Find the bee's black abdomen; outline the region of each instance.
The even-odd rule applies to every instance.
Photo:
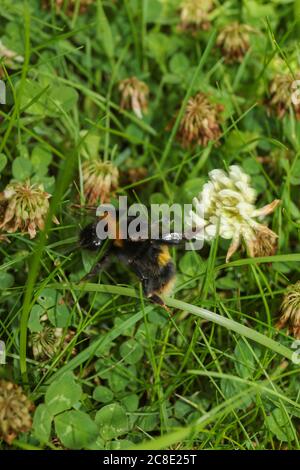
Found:
[[[175,267],[172,261],[169,262],[158,270],[160,271],[153,276],[150,270],[149,275],[150,276],[142,280],[144,292],[146,296],[151,296],[155,293],[163,293],[166,286],[168,286],[175,277],[176,273]]]
[[[109,256],[113,254],[136,274],[142,284],[144,293],[151,301],[160,305],[164,306],[164,302],[160,296],[167,295],[171,291],[175,280],[176,272],[175,266],[172,260],[169,252],[168,243],[161,243],[161,241],[143,240],[138,240],[134,241],[126,239],[116,239],[108,251],[105,257],[105,263]],[[80,243],[83,248],[96,251],[102,246],[103,240],[97,236],[97,223],[86,226],[81,232],[80,237]],[[101,260],[101,269],[103,269],[103,263]],[[98,262],[96,271],[99,271]],[[91,273],[94,275],[95,270]]]
[[[169,283],[175,276],[176,275],[176,271],[174,263],[171,261],[169,261],[161,270],[161,280],[163,285],[165,285]]]
[[[96,231],[97,224],[93,223],[88,225],[84,228],[82,230],[80,233],[80,243],[81,247],[91,250],[97,251],[100,248],[102,244],[102,240],[98,238]]]

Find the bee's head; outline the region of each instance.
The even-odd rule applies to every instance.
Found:
[[[101,246],[103,242],[104,241],[99,238],[98,237],[96,231],[97,223],[91,223],[82,229],[80,233],[80,246],[89,250],[95,250],[93,251],[99,250]]]

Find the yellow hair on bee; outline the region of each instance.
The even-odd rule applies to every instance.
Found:
[[[158,263],[160,266],[164,266],[170,261],[171,257],[169,251],[169,249],[167,245],[162,245],[161,248],[161,250],[159,254],[157,260],[158,258]]]
[[[161,294],[166,295],[171,294],[172,291],[174,287],[176,280],[176,276],[174,275],[175,276],[171,279],[164,285],[162,287],[156,294],[160,295]]]

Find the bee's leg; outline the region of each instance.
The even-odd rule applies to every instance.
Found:
[[[172,316],[172,312],[171,311],[164,302],[160,296],[156,294],[153,294],[149,297],[148,297],[151,302],[156,304],[160,306],[165,309],[170,316]]]
[[[81,282],[86,281],[90,279],[104,270],[110,265],[111,261],[110,254],[106,254],[103,258],[92,267],[91,271],[84,276],[81,280]]]
[[[153,294],[148,297],[150,301],[165,308],[166,306],[164,302],[159,295],[155,294]]]
[[[142,282],[144,294],[150,301],[151,302],[160,306],[163,308],[170,314],[170,310],[165,304],[161,297],[156,293],[154,292],[153,287],[153,283],[152,281],[148,279],[144,279]]]

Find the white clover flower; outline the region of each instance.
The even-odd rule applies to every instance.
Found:
[[[210,181],[204,185],[200,194],[193,201],[196,210],[190,212],[190,224],[200,229],[196,237],[197,238],[210,241],[219,235],[221,238],[232,240],[226,258],[226,262],[236,252],[242,241],[246,246],[249,256],[268,256],[274,253],[276,249],[276,245],[277,235],[266,226],[259,223],[256,219],[264,217],[273,212],[280,202],[279,200],[275,200],[271,203],[259,209],[255,207],[256,193],[250,184],[250,177],[242,171],[239,166],[234,165],[229,167],[228,175],[224,170],[216,169],[209,173]]]

